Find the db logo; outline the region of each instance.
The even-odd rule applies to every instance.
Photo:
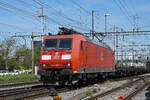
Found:
[[[53,58],[54,59],[59,59],[59,57],[58,52],[56,52]]]
[[[100,57],[100,60],[103,61],[104,59],[104,54],[102,53]]]

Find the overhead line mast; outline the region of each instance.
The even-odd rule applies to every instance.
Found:
[[[93,40],[94,38],[94,10],[92,10],[92,28]]]
[[[41,29],[42,27],[42,32],[44,35],[45,29],[45,18],[46,16],[44,14],[44,8],[41,8],[41,15],[37,17],[41,18],[42,24]]]

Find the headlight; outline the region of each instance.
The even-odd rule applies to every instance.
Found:
[[[42,58],[42,60],[51,60],[51,55],[43,55]]]
[[[64,63],[64,66],[71,66],[71,64],[69,63]]]
[[[71,59],[71,55],[62,55],[62,60],[67,60]]]
[[[44,66],[42,67],[48,67],[50,65],[47,63],[42,65]]]

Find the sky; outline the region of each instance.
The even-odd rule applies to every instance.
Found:
[[[104,14],[111,14],[107,18],[108,31],[112,31],[113,27],[115,26],[123,29],[127,31],[127,30],[131,30],[135,27],[140,29],[141,30],[148,30],[150,27],[150,23],[149,25],[150,19],[150,9],[150,1],[148,0],[0,0],[0,22],[1,32],[42,32],[41,27],[41,18],[37,17],[41,15],[41,10],[42,6],[44,9],[45,21],[45,33],[49,33],[48,32],[56,34],[58,31],[58,27],[63,26],[70,28],[72,28],[80,32],[90,32],[91,28],[92,19],[91,16],[92,10],[94,10],[94,16],[95,32],[104,32]]]
[[[104,15],[106,14],[110,14],[110,16],[107,16],[107,24],[108,28],[107,30],[108,32],[112,32],[114,28],[114,27],[118,27],[118,31],[122,30],[127,31],[133,30],[133,28],[140,30],[150,30],[150,1],[148,0],[0,0],[0,42],[4,39],[11,36],[16,35],[14,34],[21,35],[29,35],[33,32],[37,34],[42,34],[42,20],[40,16],[41,16],[41,8],[45,9],[44,10],[44,18],[45,32],[44,34],[50,33],[55,34],[59,31],[59,27],[63,27],[72,28],[77,31],[83,33],[87,32],[86,33],[91,31],[92,23],[92,9],[94,12],[94,26],[95,32],[104,32],[105,28],[104,19]],[[119,39],[119,45],[121,48],[120,43],[121,45],[132,44],[148,44],[150,39],[150,36],[132,36],[130,37],[124,37]],[[111,47],[114,48],[113,41],[113,37],[105,37],[106,40]],[[21,43],[24,43],[24,39],[20,38],[18,38]],[[28,44],[32,45],[31,44],[31,39],[28,38]],[[142,49],[147,48],[147,46],[145,47],[137,47],[137,49],[142,48]]]

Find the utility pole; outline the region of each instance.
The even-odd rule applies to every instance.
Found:
[[[41,15],[37,17],[41,18],[42,24],[41,29],[42,27],[42,32],[44,35],[45,29],[45,18],[46,16],[44,14],[44,8],[41,8]]]
[[[94,31],[94,10],[92,10],[92,35],[94,40],[94,34],[95,36]]]
[[[116,33],[116,60],[118,63],[118,33]],[[116,32],[118,32],[118,27],[116,27]]]
[[[137,14],[133,16],[133,30],[135,31],[139,31],[138,24],[138,18],[139,18]]]
[[[34,33],[32,31],[32,37],[31,35],[32,41],[32,75],[34,72]]]
[[[115,55],[116,45],[115,43],[116,39],[116,34],[113,34],[114,38],[114,53]],[[114,24],[113,30],[115,33],[116,29],[115,25]]]
[[[132,66],[134,65],[134,46],[133,45],[132,49],[132,61],[133,65]],[[134,43],[134,42],[131,43],[134,45]]]
[[[105,28],[105,33],[107,33],[107,16],[110,16],[110,14],[104,14],[104,18]]]
[[[26,39],[23,35],[22,39],[23,38],[25,42],[24,47],[26,48],[27,47],[26,44]]]
[[[121,44],[121,66],[123,66],[123,48]]]

